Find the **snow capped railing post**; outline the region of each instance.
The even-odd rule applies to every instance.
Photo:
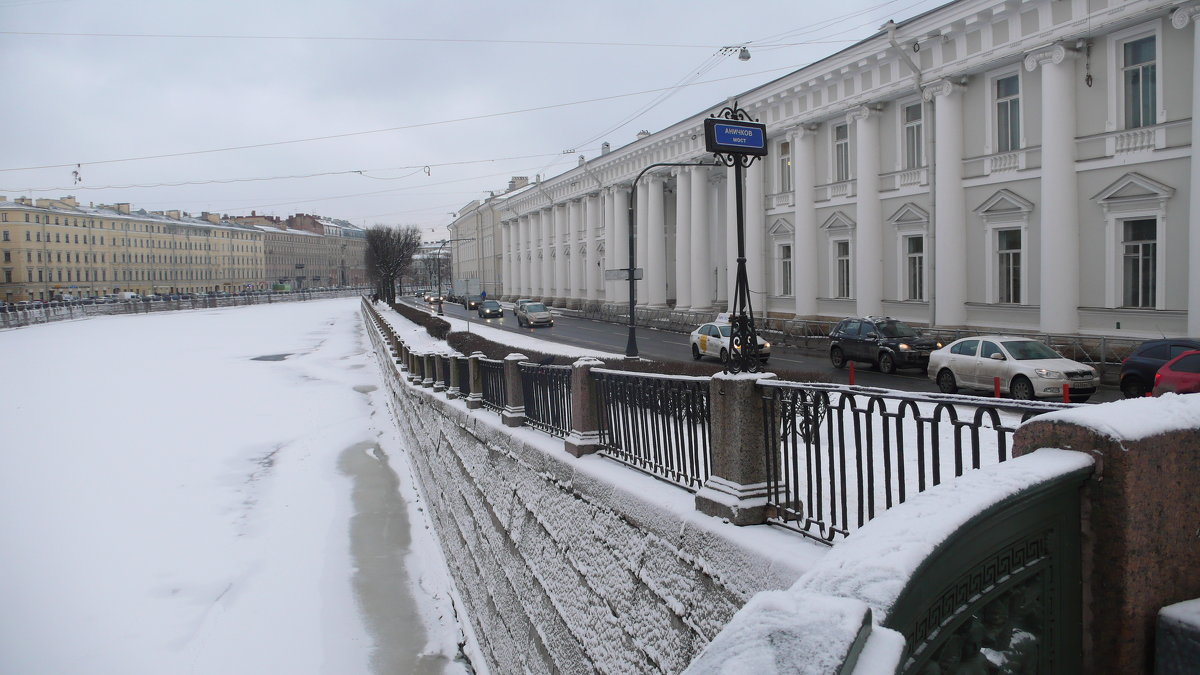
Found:
[[[420,384],[423,378],[423,360],[421,356],[410,350],[410,381],[414,384]]]
[[[479,351],[475,351],[468,357],[469,365],[469,380],[467,388],[466,404],[468,409],[478,409],[483,407],[482,392],[483,392],[482,381],[482,376],[480,366],[480,361],[485,355]]]
[[[444,367],[445,361],[442,355],[434,354],[431,356],[434,366],[434,374],[433,391],[438,392],[445,391],[447,378],[446,368]]]
[[[520,362],[528,360],[527,356],[517,353],[507,355],[504,359],[504,381],[506,401],[502,415],[502,420],[505,425],[511,427],[523,426],[525,422],[524,394],[519,366]]]
[[[695,497],[696,509],[707,515],[724,518],[737,526],[766,523],[767,485],[768,476],[762,429],[764,400],[757,386],[759,380],[776,377],[771,373],[745,373],[737,374],[717,373],[712,377],[710,385],[712,470],[709,478]]]
[[[403,373],[409,371],[409,351],[407,345],[401,341],[398,342],[398,346],[399,344],[396,361],[400,366],[399,370]]]
[[[590,372],[593,367],[604,365],[601,360],[590,357],[583,357],[572,363],[571,382],[571,428],[564,442],[564,447],[567,452],[576,457],[594,453],[598,450],[600,441],[598,419],[595,403],[597,399],[597,392]]]
[[[435,354],[428,353],[421,356],[422,364],[422,374],[423,378],[420,383],[422,387],[432,387],[434,383],[434,363],[437,359]]]
[[[459,363],[464,357],[459,354],[453,354],[448,357],[449,371],[449,376],[448,380],[449,386],[446,392],[448,399],[457,399],[460,395],[462,386]]]

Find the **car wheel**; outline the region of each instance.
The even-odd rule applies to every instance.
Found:
[[[943,369],[938,373],[936,382],[941,392],[947,394],[953,394],[957,393],[958,389],[955,378],[952,372],[947,369]]]
[[[696,344],[691,344],[692,358],[695,360],[700,360],[702,356]]]
[[[1023,376],[1018,376],[1010,383],[1010,393],[1013,398],[1019,400],[1032,400],[1035,398],[1033,386],[1029,380]]]
[[[881,373],[889,375],[895,373],[896,369],[894,358],[890,353],[884,352],[886,353],[881,354],[878,361],[878,368]]]
[[[833,367],[840,369],[845,367],[846,361],[842,350],[838,347],[833,347],[830,351],[830,357]]]
[[[729,359],[729,354],[726,348],[722,348],[720,352],[720,361],[723,363],[728,363]]]
[[[1090,398],[1091,394],[1079,394],[1077,395],[1071,395],[1069,400],[1073,403],[1084,403]]]
[[[1146,384],[1139,378],[1131,375],[1122,380],[1120,387],[1122,393],[1125,398],[1139,398],[1144,397],[1147,392]]]

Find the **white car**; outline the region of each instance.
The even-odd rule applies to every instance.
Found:
[[[716,357],[723,363],[728,360],[730,352],[730,342],[732,331],[732,324],[725,322],[711,322],[700,326],[690,334],[690,342],[693,359],[699,360],[704,356],[711,356]],[[769,360],[771,344],[758,335],[759,357],[761,362],[765,363]]]
[[[1069,393],[1071,402],[1084,402],[1094,393],[1099,383],[1097,373],[1092,367],[1066,358],[1041,342],[1026,337],[991,335],[960,339],[932,352],[929,359],[928,375],[943,393],[956,393],[960,388],[993,391],[998,377],[1000,391],[1020,400],[1029,400],[1039,398],[1062,399],[1064,383],[1070,386]]]

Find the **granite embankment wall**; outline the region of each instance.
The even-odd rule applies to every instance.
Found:
[[[470,624],[493,673],[672,673],[681,671],[757,591],[788,588],[825,549],[769,527],[739,528],[695,511],[695,495],[599,456],[573,457],[562,449],[562,441],[530,428],[506,428],[495,411],[468,410],[463,402],[408,381],[369,319],[366,324],[395,404],[394,413]]]

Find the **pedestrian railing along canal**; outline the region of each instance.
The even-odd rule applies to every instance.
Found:
[[[499,412],[503,411],[507,403],[504,375],[504,361],[482,358],[479,361],[480,378],[482,385],[482,399],[483,407]]]
[[[553,436],[563,437],[571,430],[571,366],[542,365],[531,363],[521,362],[519,368],[522,384],[525,413],[525,419],[528,424]]]
[[[1036,415],[1070,406],[1056,403],[1015,401],[958,396],[909,394],[888,390],[767,380],[762,382],[764,439],[767,452],[768,516],[771,521],[827,543],[843,537],[883,512],[919,493],[974,468],[1010,460],[1013,435],[1020,423]]]
[[[694,491],[700,488],[709,477],[711,464],[710,435],[709,377],[659,376],[593,368],[591,374],[596,384],[600,444],[604,454],[643,471]]]

